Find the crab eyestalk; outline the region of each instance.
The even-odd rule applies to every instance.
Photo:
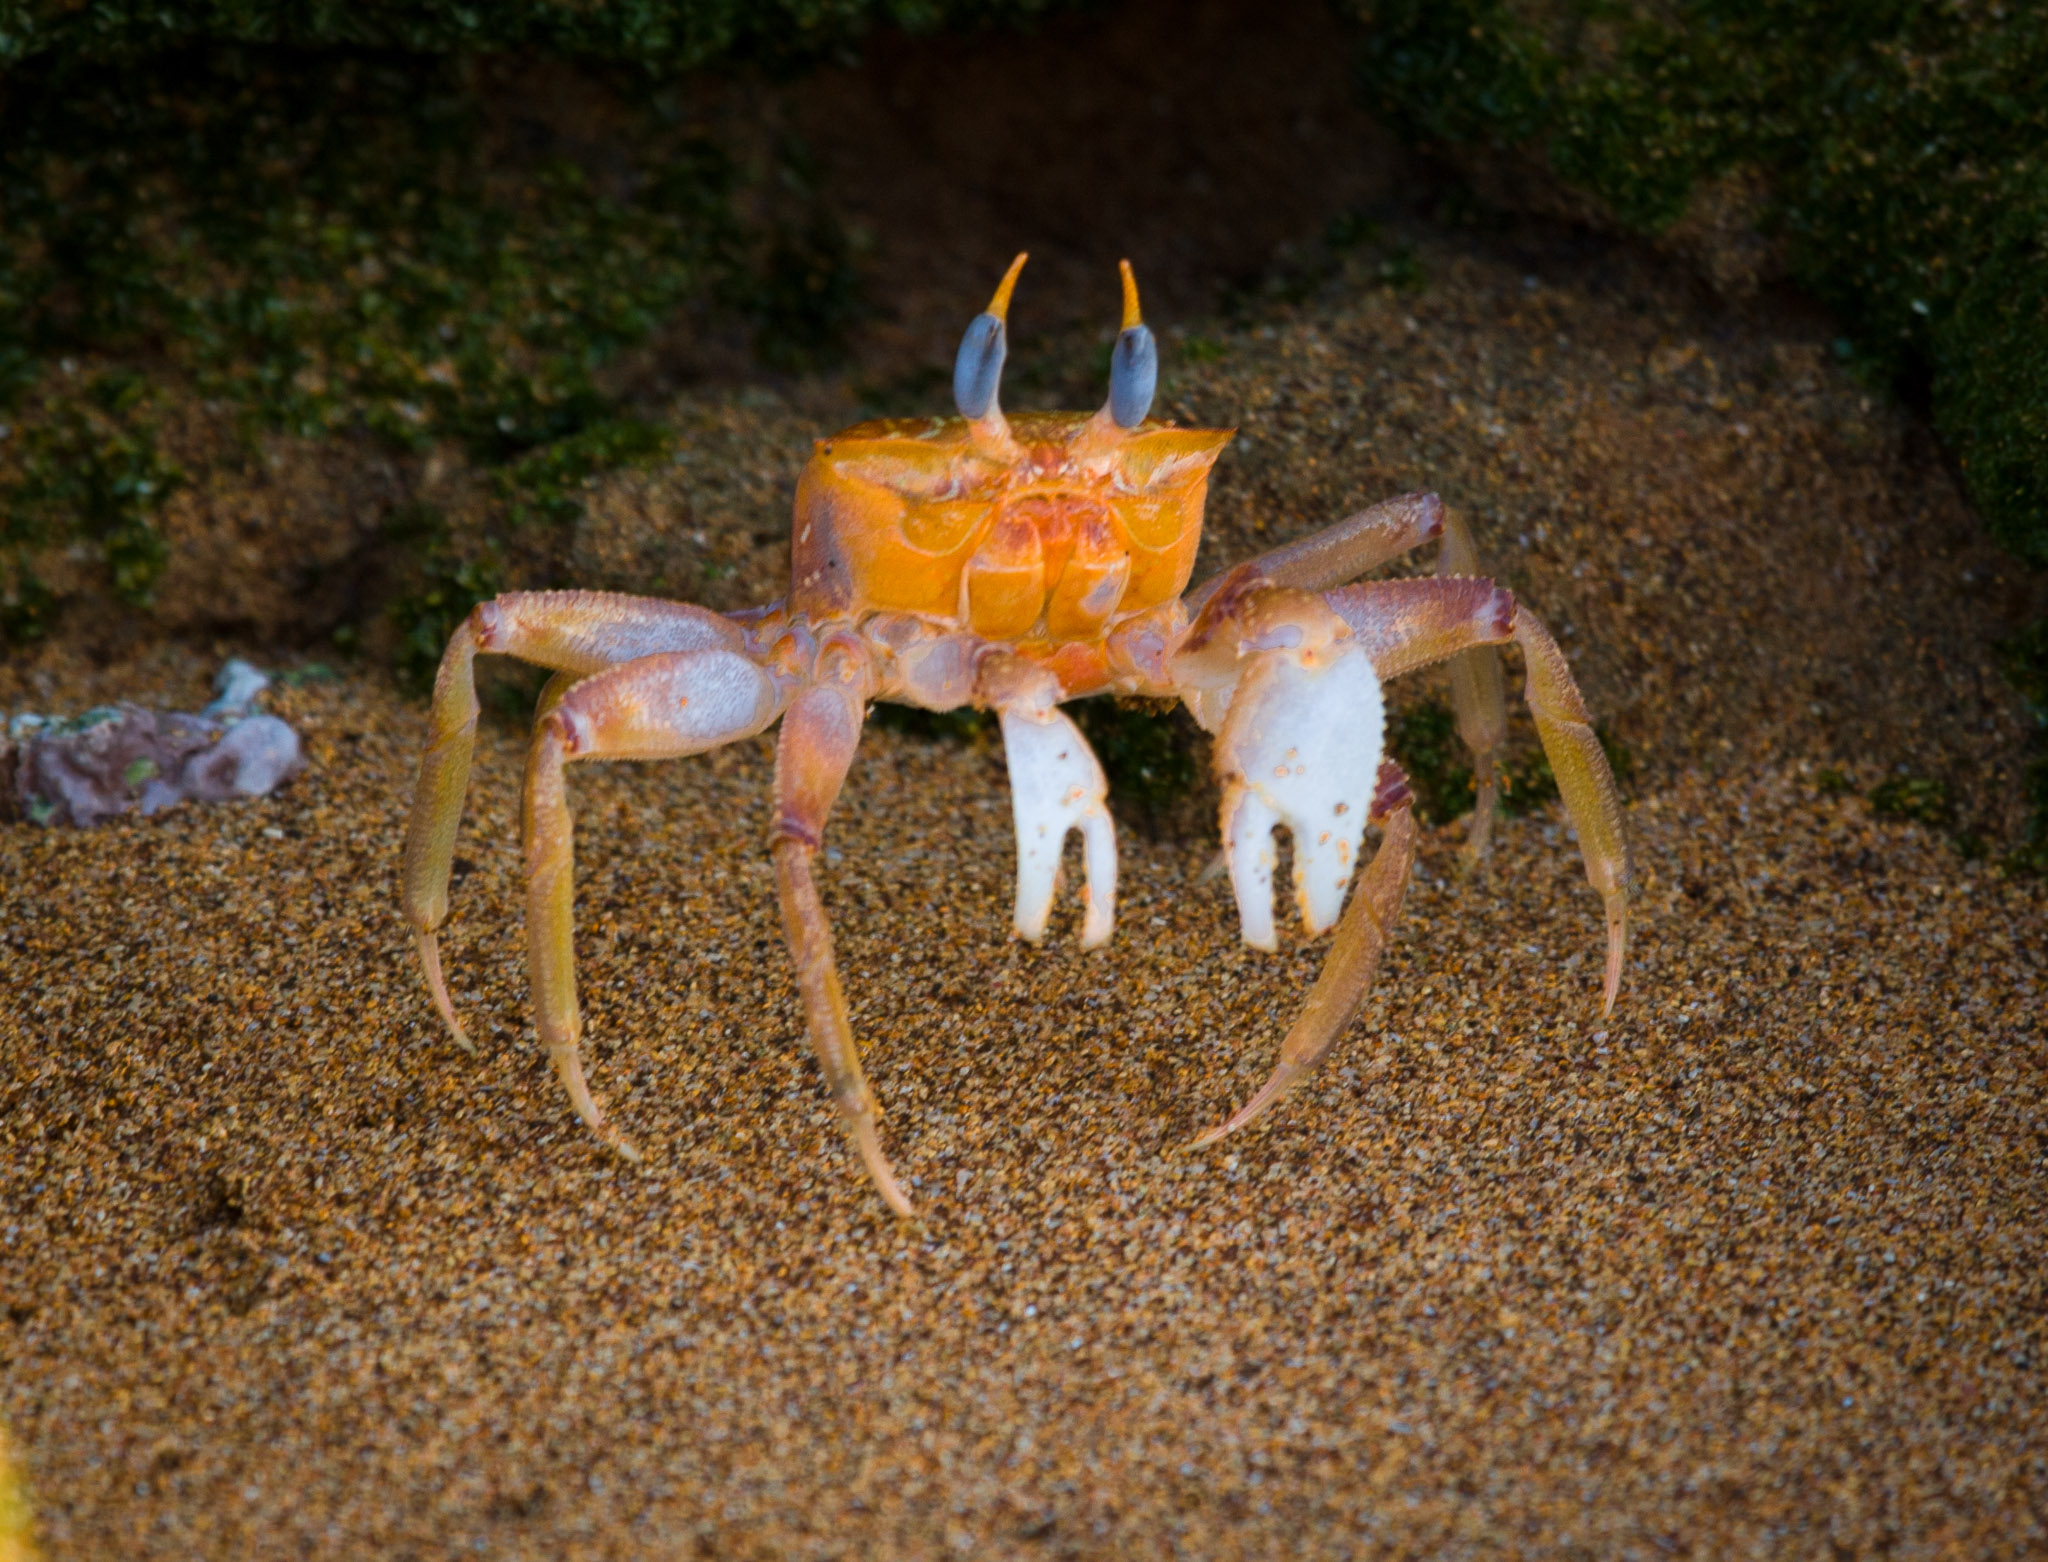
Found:
[[[1156,340],[1141,319],[1138,288],[1128,259],[1119,262],[1123,293],[1123,312],[1120,332],[1111,358],[1111,387],[1106,409],[1116,426],[1127,431],[1137,429],[1147,418],[1156,391],[1158,358]]]
[[[986,310],[969,322],[956,357],[953,380],[956,407],[973,428],[976,443],[1005,454],[1014,446],[999,403],[1000,382],[1007,354],[1006,315],[1016,282],[1029,253],[1018,253],[999,284]]]

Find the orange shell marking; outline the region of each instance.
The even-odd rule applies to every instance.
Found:
[[[1000,641],[1097,639],[1118,619],[1161,605],[1183,592],[1195,561],[1209,470],[1234,431],[1143,425],[1126,433],[1100,413],[1013,414],[1000,447],[961,418],[864,422],[818,443],[798,482],[790,608],[813,619],[883,610],[912,613]]]

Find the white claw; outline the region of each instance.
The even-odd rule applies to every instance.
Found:
[[[1273,832],[1280,818],[1257,790],[1239,786],[1231,790],[1226,801],[1224,831],[1228,864],[1240,914],[1243,940],[1252,947],[1269,952],[1278,950],[1272,884],[1278,858]]]
[[[1275,949],[1272,878],[1276,855],[1271,833],[1276,823],[1287,825],[1293,842],[1295,898],[1308,933],[1316,934],[1335,924],[1356,868],[1383,747],[1384,711],[1379,680],[1365,651],[1354,641],[1342,641],[1313,652],[1273,651],[1260,655],[1236,689],[1218,746],[1219,767],[1224,775],[1223,830],[1245,942],[1262,949]]]
[[[1106,804],[1107,784],[1099,764],[1075,724],[1057,710],[1005,709],[1001,717],[1011,786],[1018,855],[1014,925],[1021,937],[1036,942],[1044,934],[1053,901],[1064,842],[1069,831],[1078,828],[1083,834],[1086,890],[1082,948],[1092,950],[1107,942],[1113,929],[1117,863],[1114,829]]]

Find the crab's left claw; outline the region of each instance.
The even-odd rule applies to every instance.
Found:
[[[1240,591],[1220,590],[1191,633],[1175,672],[1192,685],[1208,685],[1192,704],[1219,729],[1215,757],[1223,791],[1221,829],[1245,941],[1268,952],[1277,948],[1272,883],[1277,857],[1273,831],[1285,824],[1293,842],[1295,896],[1306,930],[1319,934],[1336,921],[1355,871],[1382,752],[1384,713],[1379,680],[1367,650],[1319,596],[1248,579]]]
[[[1405,778],[1382,759],[1384,712],[1379,676],[1368,647],[1321,595],[1276,585],[1253,568],[1226,577],[1207,601],[1174,663],[1174,674],[1196,715],[1218,733],[1215,755],[1223,790],[1222,831],[1245,940],[1256,947],[1274,950],[1274,829],[1284,823],[1293,841],[1295,895],[1306,929],[1313,936],[1343,918],[1330,955],[1306,1007],[1283,1042],[1279,1064],[1263,1088],[1233,1117],[1195,1142],[1208,1144],[1258,1119],[1333,1048],[1356,1015],[1391,936],[1412,866],[1415,836]],[[1344,907],[1369,819],[1384,826],[1386,839],[1348,909]]]

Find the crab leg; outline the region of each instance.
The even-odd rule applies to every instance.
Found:
[[[1579,842],[1589,881],[1603,898],[1608,936],[1602,1014],[1611,1012],[1617,996],[1626,945],[1631,872],[1618,793],[1609,766],[1567,663],[1541,622],[1510,593],[1483,579],[1377,581],[1326,593],[1325,600],[1349,624],[1383,679],[1512,639],[1522,648],[1526,669],[1525,696]]]
[[[1469,873],[1485,863],[1498,799],[1499,754],[1505,742],[1507,723],[1500,652],[1491,645],[1480,645],[1458,652],[1450,659],[1449,674],[1453,710],[1459,734],[1472,755],[1475,787],[1474,805],[1464,853],[1464,868]],[[1476,546],[1464,519],[1455,512],[1447,512],[1438,562],[1438,578],[1473,578],[1481,575]]]
[[[1262,1088],[1229,1120],[1197,1137],[1192,1147],[1204,1147],[1250,1124],[1277,1103],[1298,1081],[1311,1073],[1341,1038],[1361,1008],[1398,918],[1413,867],[1416,834],[1406,776],[1389,760],[1380,765],[1371,819],[1384,830],[1382,843],[1352,897],[1334,937],[1332,948],[1304,1009],[1282,1043],[1278,1064]]]
[[[740,651],[709,649],[648,656],[588,677],[569,690],[540,724],[530,750],[523,801],[530,978],[537,1028],[578,1114],[599,1137],[632,1160],[639,1154],[608,1125],[585,1080],[579,1050],[582,1022],[576,988],[573,942],[573,825],[566,798],[564,767],[568,760],[669,758],[696,753],[760,732],[776,718],[784,697],[773,679]]]
[[[1446,511],[1435,493],[1419,492],[1389,498],[1317,532],[1261,554],[1248,561],[1251,568],[1272,584],[1325,591],[1352,581],[1444,532]],[[1184,607],[1191,618],[1198,614],[1225,576],[1218,575],[1188,595]]]
[[[1525,606],[1516,612],[1514,636],[1523,653],[1526,670],[1525,696],[1569,815],[1576,830],[1589,881],[1604,900],[1608,942],[1603,988],[1603,1015],[1611,1013],[1617,996],[1627,941],[1629,892],[1632,876],[1619,799],[1612,772],[1565,659],[1542,624]]]
[[[478,713],[473,664],[478,653],[511,655],[558,671],[542,694],[537,721],[559,702],[570,680],[646,654],[716,647],[736,650],[743,641],[739,627],[707,610],[665,601],[601,592],[510,593],[478,606],[451,637],[438,671],[431,705],[429,742],[420,762],[405,852],[401,898],[405,916],[414,930],[434,1004],[458,1044],[469,1045],[449,996],[441,967],[437,934],[448,913],[448,881],[466,791]]]
[[[785,932],[795,964],[811,1042],[845,1124],[879,1193],[898,1215],[911,1216],[912,1207],[881,1148],[877,1128],[877,1108],[862,1069],[834,959],[830,929],[811,870],[827,816],[850,768],[863,721],[862,690],[852,679],[813,686],[797,699],[785,718],[778,745],[773,853]]]
[[[1330,925],[1349,882],[1363,821],[1350,816],[1367,774],[1378,764],[1370,817],[1385,820],[1384,841],[1343,915],[1331,956],[1265,1087],[1231,1119],[1196,1142],[1205,1145],[1255,1120],[1325,1056],[1354,1017],[1387,943],[1412,867],[1415,833],[1406,778],[1379,758],[1382,680],[1471,650],[1516,640],[1528,665],[1527,698],[1578,834],[1589,877],[1606,904],[1609,942],[1603,1013],[1613,1008],[1625,946],[1629,868],[1619,803],[1606,760],[1565,661],[1538,620],[1489,580],[1461,578],[1377,582],[1316,594],[1272,585],[1249,571],[1229,577],[1188,633],[1172,669],[1192,708],[1215,721],[1217,762],[1224,785],[1223,831],[1245,939],[1256,947],[1273,948],[1272,831],[1284,822],[1293,837],[1301,917],[1311,935]]]

